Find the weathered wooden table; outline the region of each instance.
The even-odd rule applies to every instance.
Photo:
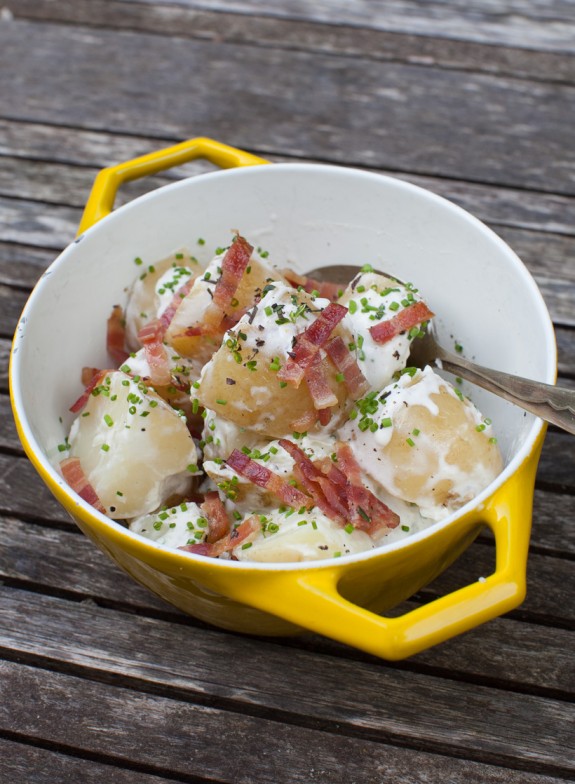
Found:
[[[253,639],[214,629],[179,614],[124,576],[76,530],[42,485],[21,451],[10,415],[6,362],[17,317],[39,273],[73,237],[94,175],[100,167],[197,135],[208,135],[274,160],[317,160],[365,167],[416,182],[456,201],[490,224],[522,257],[540,284],[558,331],[560,383],[575,386],[575,5],[569,0],[390,2],[210,0],[6,0],[0,15],[0,348],[1,359],[0,496],[0,779],[4,782],[113,782],[145,784],[164,782],[501,782],[549,784],[575,777],[574,672],[575,438],[550,429],[538,473],[527,600],[517,611],[409,660],[392,665],[311,635],[293,639]],[[411,600],[411,607],[489,571],[494,549],[482,537],[448,573]],[[181,174],[175,173],[127,190],[124,198]]]

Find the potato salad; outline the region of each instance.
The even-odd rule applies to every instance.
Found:
[[[83,368],[84,394],[70,407],[75,417],[64,445],[60,471],[71,487],[94,508],[151,541],[205,557],[260,562],[292,562],[336,558],[368,550],[410,534],[456,511],[489,485],[502,469],[502,459],[491,424],[462,392],[429,367],[421,369],[409,365],[411,342],[421,338],[434,315],[414,286],[383,275],[366,264],[348,285],[320,282],[271,263],[269,255],[236,232],[227,247],[218,248],[209,263],[201,264],[186,248],[148,266],[136,257],[134,281],[124,303],[113,305],[107,327],[108,368]]]

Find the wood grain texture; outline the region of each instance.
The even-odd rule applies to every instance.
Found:
[[[0,89],[5,97],[3,117],[130,133],[136,126],[141,134],[186,138],[194,128],[198,134],[218,135],[237,146],[345,162],[547,190],[565,194],[575,193],[575,152],[570,145],[575,109],[575,88],[438,69],[253,47],[97,29],[85,29],[12,20],[0,23]],[[234,122],[247,105],[252,108],[244,123]],[[167,62],[178,63],[167,81],[164,68]],[[19,62],[18,79],[12,78],[13,62]],[[30,56],[22,59],[18,55],[25,43]],[[285,110],[290,102],[297,102],[298,111]],[[453,131],[448,141],[442,130],[448,126]],[[140,74],[146,72],[145,90],[140,82]],[[197,73],[198,79],[188,80],[186,73]],[[314,102],[297,99],[314,94]],[[66,101],[54,100],[54,96],[66,96]]]
[[[345,23],[377,29],[414,32],[421,35],[460,38],[491,43],[516,45],[521,47],[573,51],[573,31],[575,24],[569,0],[526,0],[508,0],[503,7],[492,0],[429,2],[413,0],[360,0],[360,2],[348,3],[343,0],[321,0],[312,4],[302,3],[297,0],[288,0],[279,6],[272,2],[258,4],[259,12],[281,17],[340,24]],[[247,0],[177,0],[160,0],[159,4],[174,4],[189,8],[208,8],[215,11],[233,11],[249,14],[253,12],[253,5]],[[158,0],[123,0],[129,3],[154,3]]]
[[[267,8],[260,6],[257,16],[252,7],[249,14],[222,8],[211,11],[203,3],[185,4],[166,4],[104,0],[53,0],[39,4],[34,0],[20,0],[13,10],[17,19],[42,20],[180,36],[294,50],[319,52],[429,65],[481,72],[488,72],[554,82],[575,83],[575,59],[553,51],[538,50],[532,37],[533,48],[527,49],[523,38],[519,49],[509,40],[506,45],[497,47],[463,35],[459,38],[447,37],[440,27],[431,35],[426,28],[422,35],[397,29],[366,27],[348,21],[336,23],[337,8],[331,2],[329,16],[310,18],[309,11],[317,4],[304,6],[304,15],[299,14],[280,16],[276,4],[271,17]],[[384,20],[390,16],[388,4]],[[543,24],[532,27],[539,32]],[[286,10],[283,3],[280,13]],[[419,8],[426,10],[427,3]],[[372,16],[374,6],[370,3]]]
[[[58,752],[0,738],[0,779],[11,784],[72,784],[79,782],[86,784],[99,784],[111,782],[115,784],[165,784],[165,778],[146,774],[139,771],[123,769],[115,765],[100,763],[93,760],[81,759]]]
[[[146,773],[163,773],[185,777],[183,781],[209,780],[236,784],[277,783],[309,784],[328,781],[332,784],[388,784],[400,780],[429,783],[430,778],[462,784],[488,784],[495,782],[538,784],[557,784],[552,777],[508,770],[417,750],[398,748],[383,743],[356,737],[337,736],[337,743],[328,731],[282,723],[277,720],[249,716],[179,701],[6,662],[0,665],[0,689],[4,695],[17,692],[22,702],[3,699],[0,708],[0,726],[20,735],[99,756],[107,761],[137,765]],[[47,702],[53,706],[49,716],[41,707]],[[222,737],[231,751],[222,754]],[[125,732],[127,714],[130,718],[130,733]]]

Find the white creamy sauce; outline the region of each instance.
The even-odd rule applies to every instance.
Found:
[[[157,306],[156,309],[156,317],[161,317],[165,311],[171,304],[174,296],[179,289],[186,284],[189,279],[195,274],[195,271],[189,267],[181,266],[175,266],[168,269],[159,279],[156,284],[155,289]]]
[[[202,511],[196,503],[187,501],[176,506],[160,510],[156,512],[133,519],[129,525],[130,530],[160,544],[177,548],[190,544],[196,544],[204,541],[208,528],[206,519]]]
[[[421,299],[416,291],[376,273],[366,272],[357,276],[344,291],[341,301],[349,310],[343,321],[353,337],[354,349],[357,361],[372,390],[379,390],[390,383],[394,373],[404,368],[409,355],[411,340],[408,333],[400,334],[383,344],[376,343],[371,336],[370,329],[381,322],[389,320],[408,305]]]
[[[291,350],[296,336],[304,331],[316,320],[317,316],[313,311],[323,310],[329,304],[329,300],[317,297],[308,309],[304,307],[309,300],[309,295],[302,296],[290,286],[280,281],[275,281],[268,285],[266,292],[261,301],[243,316],[238,323],[230,332],[237,336],[239,331],[246,335],[245,346],[249,352],[256,349],[267,357],[277,357],[284,362]]]
[[[297,562],[307,560],[317,560],[343,556],[364,551],[375,547],[373,540],[365,533],[356,529],[350,532],[333,522],[318,509],[300,515],[297,511],[281,512],[275,508],[260,517],[261,531],[254,537],[250,537],[249,547],[240,545],[233,550],[234,556],[241,560],[269,562]]]

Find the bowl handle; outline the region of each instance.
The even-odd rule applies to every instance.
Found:
[[[496,545],[496,566],[493,574],[397,617],[391,618],[378,615],[347,600],[339,593],[338,584],[345,566],[320,568],[312,572],[284,573],[249,596],[244,594],[246,602],[306,628],[386,659],[397,660],[413,655],[513,609],[523,601],[526,588],[526,572],[534,482],[543,433],[538,445],[519,469],[493,495],[482,510],[473,510],[465,519],[468,524],[486,523],[494,533]]]
[[[101,170],[96,177],[81,219],[78,236],[112,211],[117,191],[122,183],[158,173],[198,158],[206,159],[222,168],[242,167],[270,163],[265,160],[249,153],[205,137],[197,137],[178,144]]]

